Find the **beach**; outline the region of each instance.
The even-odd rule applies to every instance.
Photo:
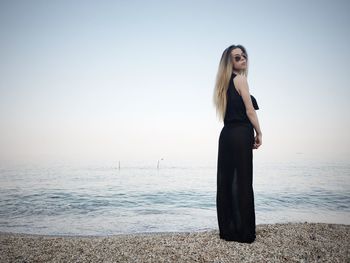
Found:
[[[262,224],[256,226],[256,240],[251,244],[225,241],[220,239],[218,230],[212,230],[200,232],[180,232],[146,233],[127,234],[100,236],[62,236],[9,233],[0,232],[0,246],[1,262],[144,262],[278,262],[350,262],[350,225],[302,222],[304,223],[292,223]]]

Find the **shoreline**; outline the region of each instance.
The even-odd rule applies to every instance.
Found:
[[[84,236],[50,235],[0,232],[0,246],[1,262],[112,262],[227,262],[334,262],[343,262],[350,261],[350,225],[340,224],[316,223],[302,222],[304,223],[287,223],[261,224],[256,226],[256,240],[251,244],[235,242],[228,242],[220,239],[218,229],[195,232],[153,232],[107,235],[100,236],[88,235]]]

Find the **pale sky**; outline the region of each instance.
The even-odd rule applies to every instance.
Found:
[[[254,152],[254,161],[259,162],[291,161],[300,160],[350,161],[350,119],[348,115],[350,60],[350,1],[187,1],[34,1],[0,0],[0,163],[15,162],[50,162],[115,163],[120,161],[122,165],[152,164],[164,157],[163,163],[170,165],[199,165],[216,166],[219,134],[224,124],[217,119],[212,99],[215,78],[221,54],[230,44],[240,44],[246,47],[250,60],[248,80],[250,92],[256,98],[260,108],[257,112],[263,136],[263,145]]]

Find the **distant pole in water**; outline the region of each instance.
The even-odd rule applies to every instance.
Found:
[[[118,161],[118,168],[120,171],[120,161]]]
[[[158,160],[157,167],[158,170],[160,166],[159,167],[160,161],[161,160]],[[163,160],[163,158],[160,159]]]

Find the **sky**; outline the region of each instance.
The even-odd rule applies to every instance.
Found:
[[[191,165],[216,166],[219,134],[224,124],[217,118],[212,99],[219,60],[224,49],[233,44],[240,44],[246,47],[249,58],[248,82],[250,93],[256,98],[260,108],[257,112],[263,136],[261,147],[253,152],[255,162],[293,162],[298,160],[323,161],[350,161],[350,120],[347,107],[350,96],[349,85],[350,1],[285,0],[249,1],[165,1],[52,1],[0,0],[0,163],[51,163],[118,164],[122,166],[155,165],[160,160],[165,165]]]

